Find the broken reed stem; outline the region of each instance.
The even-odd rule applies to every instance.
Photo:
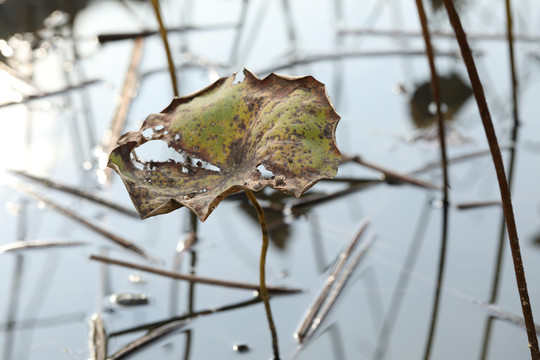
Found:
[[[417,7],[421,25],[424,40],[426,48],[426,53],[430,69],[431,77],[431,89],[432,97],[436,105],[436,115],[438,123],[438,134],[440,143],[443,180],[443,202],[444,206],[448,206],[448,174],[447,157],[445,137],[444,120],[441,108],[441,99],[438,75],[435,63],[435,59],[429,31],[427,17],[421,0],[416,0]]]
[[[350,263],[342,272],[336,282],[331,292],[325,300],[304,337],[303,341],[307,342],[320,327],[320,325],[325,319],[337,300],[345,286],[350,279],[352,274],[368,251],[375,238],[375,234],[372,234],[365,242],[356,256],[352,259]]]
[[[447,159],[447,164],[452,164],[479,157],[481,156],[490,155],[490,150],[490,149],[473,152]],[[434,169],[441,167],[441,161],[432,162],[425,165],[421,167],[408,172],[407,174],[413,175],[425,172]],[[499,150],[510,150],[514,149],[514,144],[507,145],[501,145]]]
[[[107,357],[108,340],[107,335],[102,317],[99,313],[94,313],[91,317],[88,322],[89,326],[89,337],[88,341],[89,349],[89,360],[105,360]]]
[[[153,7],[155,14],[157,20],[159,25],[159,31],[164,44],[164,46],[167,58],[169,72],[171,80],[174,96],[178,97],[179,95],[176,76],[174,65],[167,37],[167,31],[163,23],[162,17],[160,11],[159,4],[159,0],[150,0]]]
[[[510,0],[505,0],[506,9],[507,31],[507,39],[509,54],[509,58],[511,74],[512,89],[513,115],[514,125],[517,126],[519,125],[518,103],[518,84],[516,68],[515,61],[514,44],[513,25],[511,5]]]
[[[32,101],[51,97],[64,94],[71,91],[82,89],[90,85],[97,84],[103,80],[95,79],[82,82],[77,85],[68,86],[58,90],[48,92],[44,92],[34,95],[24,96],[20,101],[16,101],[0,102],[0,108],[16,105],[25,104]],[[0,65],[0,70],[8,72],[13,76],[9,70]],[[22,81],[18,78],[17,76],[17,80]]]
[[[89,229],[101,235],[115,243],[141,256],[147,260],[154,263],[160,263],[161,261],[148,253],[147,251],[130,241],[112,233],[106,230],[100,226],[89,221],[83,218],[67,208],[47,198],[20,185],[13,185],[14,188],[19,191],[28,195],[38,201],[43,203],[48,207],[57,212],[79,223]]]
[[[475,209],[483,207],[497,206],[500,207],[501,205],[501,201],[499,200],[487,200],[483,201],[467,202],[456,204],[456,208],[460,210],[464,210]]]
[[[506,223],[518,289],[529,342],[529,347],[531,354],[531,359],[536,360],[540,360],[540,354],[534,321],[531,307],[529,297],[517,231],[510,194],[503,163],[494,128],[480,78],[459,17],[452,0],[443,0],[448,14],[450,22],[454,30],[471,83],[492,156],[500,189],[503,211]]]
[[[270,306],[268,292],[266,287],[265,270],[266,256],[269,243],[267,225],[264,213],[264,211],[256,199],[252,191],[246,189],[245,192],[248,198],[256,210],[261,228],[262,236],[262,243],[259,268],[260,284],[260,294],[264,304],[272,338],[272,343],[274,355],[274,360],[280,360],[277,333],[273,319]]]
[[[109,208],[134,218],[141,219],[137,212],[120,205],[112,202],[88,192],[69,185],[60,183],[50,179],[31,174],[25,171],[15,170],[9,170],[8,168],[7,172],[13,174],[38,182],[44,186],[77,196]]]
[[[435,291],[434,304],[432,311],[431,324],[424,356],[426,360],[430,357],[437,322],[441,287],[443,279],[447,242],[448,206],[448,169],[444,125],[444,120],[441,108],[441,99],[438,75],[435,63],[433,50],[429,30],[427,17],[423,5],[422,0],[416,0],[416,3],[426,49],[426,53],[429,65],[431,76],[431,89],[432,97],[436,105],[436,114],[438,125],[438,135],[440,144],[443,181],[443,213],[443,227],[441,241],[441,248],[439,256],[439,266]]]
[[[124,83],[122,88],[120,100],[116,107],[115,112],[107,131],[101,142],[101,148],[104,155],[108,156],[115,147],[124,129],[131,106],[136,94],[140,82],[139,69],[143,55],[144,45],[144,39],[141,37],[135,39],[129,65],[125,76]],[[100,168],[104,173],[106,182],[110,184],[112,180],[112,169],[106,166],[106,163],[101,163]]]
[[[351,254],[359,242],[362,235],[369,224],[369,220],[367,219],[362,222],[359,229],[347,246],[339,255],[338,259],[331,273],[327,278],[324,284],[312,305],[307,310],[299,326],[294,335],[295,339],[300,343],[304,342],[305,337],[313,324],[313,321],[319,312],[323,304],[327,299],[329,293],[342,271]]]
[[[231,304],[199,310],[192,313],[184,313],[183,315],[165,319],[166,320],[161,320],[150,323],[136,325],[136,326],[124,329],[120,329],[107,335],[112,338],[145,331],[147,332],[175,321],[183,321],[194,320],[195,318],[202,317],[228,311],[243,308],[252,305],[257,304],[263,300],[258,296],[254,296],[249,299]]]
[[[121,93],[120,101],[117,105],[113,118],[109,126],[107,135],[104,138],[101,145],[105,153],[108,154],[114,149],[121,134],[124,129],[132,102],[136,95],[139,84],[139,69],[143,55],[145,42],[143,38],[140,37],[135,39],[129,65],[125,77]]]
[[[189,320],[184,321],[180,320],[178,321],[171,322],[151,330],[145,334],[129,343],[107,358],[107,360],[120,360],[126,358],[134,353],[139,351],[143,349],[150,344],[171,334],[186,326]]]
[[[433,190],[441,190],[438,186],[422,180],[413,177],[381,166],[367,161],[359,156],[350,156],[342,155],[342,163],[349,161],[351,161],[363,166],[367,167],[380,172],[387,178],[392,178],[402,182],[421,187]]]
[[[343,28],[336,31],[339,35],[362,36],[380,36],[393,38],[398,37],[416,38],[422,36],[422,34],[416,31],[399,30],[389,29],[357,28]],[[507,35],[502,33],[468,33],[468,38],[472,40],[493,41],[502,41],[507,40]],[[536,43],[540,41],[540,37],[534,35],[522,34],[513,35],[515,41]],[[435,30],[431,32],[431,36],[444,39],[456,37],[453,33]]]
[[[182,280],[204,284],[218,286],[241,289],[250,290],[259,292],[259,285],[247,283],[223,280],[201,277],[193,275],[181,274],[174,272],[159,269],[151,267],[113,259],[98,255],[91,255],[90,259],[108,264],[120,266],[155,274],[158,275],[172,278],[178,280]],[[268,291],[274,294],[289,294],[302,292],[298,289],[282,287],[268,287]]]

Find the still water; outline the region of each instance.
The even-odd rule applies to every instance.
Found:
[[[255,212],[241,196],[222,202],[206,222],[197,226],[198,241],[188,249],[191,216],[186,209],[143,221],[94,202],[7,172],[11,168],[53,180],[134,210],[120,179],[102,168],[114,139],[113,119],[125,119],[121,132],[136,130],[149,114],[160,112],[173,98],[161,39],[153,34],[142,40],[109,41],[105,35],[131,33],[158,28],[149,3],[137,1],[72,1],[72,8],[53,13],[58,2],[43,2],[29,10],[10,0],[0,3],[0,122],[3,133],[0,150],[0,246],[12,246],[0,255],[0,349],[2,359],[87,359],[92,357],[92,319],[102,318],[109,357],[119,356],[125,347],[159,325],[169,324],[173,331],[128,356],[133,359],[270,359],[272,351],[264,310],[251,291],[182,282],[149,273],[90,260],[91,254],[186,274],[257,284],[260,234]],[[305,197],[357,187],[343,196],[311,206],[292,206],[294,199],[263,192],[272,239],[267,262],[268,284],[302,289],[303,293],[271,297],[271,302],[283,359],[421,359],[429,350],[431,359],[526,359],[529,355],[509,248],[504,234],[496,177],[489,155],[480,155],[450,165],[450,200],[443,281],[434,322],[434,297],[439,266],[443,223],[440,192],[394,181],[379,182],[380,172],[352,163],[342,164],[337,177],[348,181],[319,182]],[[262,78],[271,70],[290,75],[311,75],[327,85],[327,91],[342,119],[337,129],[337,142],[342,153],[442,186],[441,169],[413,172],[440,157],[428,90],[429,74],[414,1],[293,1],[188,0],[161,2],[165,23],[177,29],[169,34],[182,96],[246,67]],[[518,72],[520,126],[515,144],[512,140],[513,127],[510,76],[503,1],[457,2],[474,50],[508,171],[513,153],[512,195],[533,312],[540,319],[540,195],[538,183],[540,153],[538,95],[540,91],[539,4],[532,0],[515,2],[516,63]],[[427,4],[436,49],[446,111],[448,152],[451,158],[487,150],[487,144],[462,61],[443,9],[434,1]],[[370,222],[360,244],[375,236],[373,243],[314,335],[299,351],[293,334],[329,275],[337,257],[367,218]],[[80,220],[132,242],[160,261],[156,265],[123,248]],[[16,241],[61,243],[67,246],[13,248]],[[79,219],[68,218],[59,208],[71,210]],[[71,87],[75,88],[44,98],[38,96]],[[14,189],[22,186],[40,199]],[[476,202],[490,202],[489,206],[468,207]]]

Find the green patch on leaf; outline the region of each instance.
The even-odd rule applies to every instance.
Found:
[[[294,78],[272,74],[260,80],[248,71],[244,70],[245,78],[243,82],[235,84],[235,76],[221,78],[208,87],[188,96],[177,98],[160,114],[152,114],[147,118],[139,131],[127,133],[119,139],[117,148],[111,153],[108,166],[112,168],[120,175],[142,219],[170,212],[182,206],[189,207],[203,222],[225,196],[245,189],[257,192],[268,185],[278,190],[299,196],[322,178],[335,177],[342,156],[335,143],[335,131],[339,118],[327,96],[324,85],[310,76]],[[156,161],[141,160],[137,156],[137,148],[146,143],[161,141],[174,151],[180,160]],[[261,165],[273,175],[265,177],[257,168]]]

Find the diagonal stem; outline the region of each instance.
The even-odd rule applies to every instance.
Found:
[[[268,292],[266,287],[265,272],[266,255],[269,243],[268,232],[267,225],[263,209],[262,208],[255,197],[252,191],[245,189],[245,193],[252,204],[256,209],[262,233],[262,244],[259,269],[260,277],[260,294],[264,304],[272,338],[272,343],[274,355],[274,360],[280,360],[277,333],[273,319],[270,306]]]
[[[157,21],[158,21],[160,34],[163,41],[168,63],[168,67],[173,89],[174,96],[177,97],[179,96],[176,75],[173,62],[168,40],[167,37],[167,31],[163,23],[162,17],[160,11],[159,4],[159,0],[150,0],[153,7]]]
[[[503,205],[503,213],[505,218],[512,256],[517,285],[523,314],[525,320],[530,352],[532,360],[540,360],[540,354],[534,321],[528,292],[518,236],[515,221],[509,188],[500,151],[491,117],[483,89],[469,45],[458,14],[452,0],[444,0],[444,4],[461,50],[462,56],[467,69],[473,90],[492,156],[500,189],[501,198]]]

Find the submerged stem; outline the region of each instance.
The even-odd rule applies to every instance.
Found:
[[[272,343],[274,355],[274,360],[280,360],[277,333],[273,319],[270,306],[268,292],[266,287],[265,272],[266,255],[269,243],[267,225],[264,212],[251,190],[245,190],[246,195],[256,210],[261,228],[262,234],[262,244],[259,269],[260,281],[260,294],[264,304],[272,338]]]
[[[152,5],[159,25],[159,31],[163,41],[168,63],[169,72],[171,79],[173,90],[174,96],[177,97],[179,96],[176,75],[173,62],[171,53],[167,37],[167,31],[163,23],[159,7],[159,0],[151,0]]]

